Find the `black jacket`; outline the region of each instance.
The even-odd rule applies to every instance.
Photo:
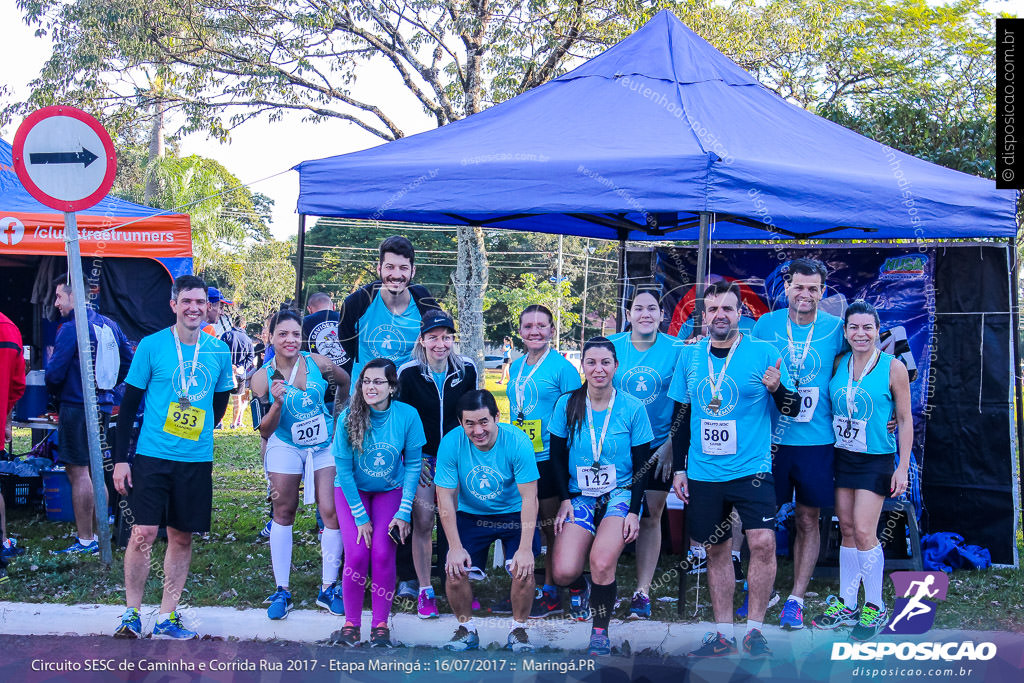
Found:
[[[469,357],[461,356],[465,365],[461,374],[455,372],[453,362],[449,359],[448,374],[442,386],[443,392],[439,391],[430,374],[429,367],[423,366],[414,360],[404,364],[399,370],[399,392],[396,399],[415,407],[421,418],[426,438],[426,444],[422,447],[425,455],[436,456],[441,438],[459,424],[455,410],[455,406],[460,397],[467,392],[477,388],[477,372],[473,362]]]
[[[358,323],[377,295],[382,286],[382,282],[377,280],[354,291],[347,297],[343,303],[338,331],[338,337],[347,357],[341,367],[351,374],[358,352]],[[409,291],[421,315],[431,309],[440,309],[439,304],[424,286],[413,284],[409,286]]]

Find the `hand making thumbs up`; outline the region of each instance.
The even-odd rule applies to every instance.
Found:
[[[781,379],[781,359],[778,359],[774,367],[770,366],[766,369],[761,380],[769,391],[773,393],[779,388]]]

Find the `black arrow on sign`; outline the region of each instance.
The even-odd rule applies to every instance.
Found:
[[[29,163],[42,165],[49,164],[71,164],[82,163],[84,169],[100,157],[86,149],[83,146],[81,152],[64,152],[42,153],[33,153],[29,155]]]

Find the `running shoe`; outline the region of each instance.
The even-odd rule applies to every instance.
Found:
[[[0,556],[4,559],[11,559],[25,553],[25,548],[17,545],[17,540],[13,538],[8,537],[0,548]]]
[[[184,626],[178,612],[173,610],[166,620],[157,624],[153,627],[152,638],[157,639],[189,640],[198,638],[198,634]]]
[[[419,591],[418,596],[418,609],[417,614],[420,619],[440,618],[436,604],[436,599],[434,591],[432,587],[428,587],[424,590]]]
[[[857,612],[846,607],[844,602],[839,596],[831,595],[826,600],[827,608],[824,613],[813,618],[810,623],[816,628],[823,630],[833,630],[840,627],[850,627],[857,626],[859,621],[859,616]]]
[[[702,556],[694,555],[692,552],[688,552],[687,561],[689,567],[688,574],[691,575],[705,574],[707,570],[707,560],[706,555]]]
[[[733,655],[738,652],[735,639],[727,639],[723,634],[715,632],[707,632],[703,638],[701,647],[687,654],[689,657],[700,658],[708,658],[723,657]]]
[[[417,599],[418,593],[416,582],[411,580],[409,581],[403,581],[399,583],[398,590],[395,598],[415,600]]]
[[[344,616],[344,605],[342,592],[336,581],[335,582],[326,588],[321,587],[316,602],[317,606],[327,610],[332,614],[336,616]]]
[[[530,644],[527,633],[525,628],[521,627],[516,627],[510,631],[505,648],[515,653],[530,652],[534,652],[534,647]]]
[[[605,656],[611,654],[611,650],[610,639],[605,628],[595,628],[592,629],[588,651],[589,656]]]
[[[291,593],[285,588],[278,586],[276,591],[265,600],[263,604],[269,604],[267,611],[268,618],[272,620],[281,620],[287,618],[288,613],[293,609],[293,603]]]
[[[506,598],[501,600],[496,601],[489,606],[488,611],[490,614],[503,615],[512,614],[513,612],[510,598]]]
[[[748,612],[748,603],[749,593],[745,592],[744,597],[744,601],[740,608],[737,609],[735,613],[738,619],[746,619]],[[766,610],[771,608],[780,602],[781,598],[778,592],[773,590],[767,605]]]
[[[788,599],[784,604],[780,617],[780,626],[785,630],[799,630],[804,628],[802,607],[795,599]]]
[[[269,519],[259,533],[257,539],[258,542],[261,539],[269,539],[273,520]]]
[[[632,597],[628,619],[632,620],[647,619],[651,619],[651,602],[649,597],[637,591]]]
[[[135,608],[127,608],[121,618],[121,622],[114,634],[114,638],[125,639],[138,639],[142,638],[142,623],[139,610]]]
[[[586,580],[586,585],[585,589],[570,589],[570,609],[569,607],[570,618],[577,621],[587,621],[590,617],[590,601],[591,585],[589,580]]]
[[[329,642],[336,645],[343,645],[351,647],[355,647],[359,645],[361,637],[359,628],[351,624],[347,624],[340,629],[331,634]]]
[[[735,576],[735,580],[737,583],[744,582],[746,578],[743,569],[742,563],[740,557],[732,554],[732,562]]]
[[[380,626],[371,628],[369,644],[370,648],[380,648],[391,649],[396,647],[390,638],[390,631],[388,627],[384,626]]]
[[[77,538],[72,545],[63,550],[51,551],[50,555],[86,555],[97,554],[99,551],[98,541],[94,539],[89,544],[82,544]]]
[[[765,658],[772,657],[772,653],[765,638],[759,629],[751,629],[745,636],[742,643],[744,652],[751,658]]]
[[[545,618],[550,615],[555,615],[563,613],[560,597],[558,593],[551,594],[539,588],[531,609],[530,618],[537,619]]]
[[[871,603],[866,603],[861,610],[859,621],[850,634],[851,640],[864,641],[869,640],[878,634],[885,626],[888,620],[888,614],[883,604],[880,609]]]
[[[478,650],[480,643],[478,634],[475,630],[470,632],[464,625],[460,624],[456,630],[452,638],[448,643],[444,645],[444,649],[450,651],[457,651]]]

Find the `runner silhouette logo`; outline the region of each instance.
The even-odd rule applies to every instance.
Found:
[[[889,575],[895,587],[896,596],[892,612],[893,616],[883,633],[912,635],[926,633],[934,624],[937,602],[946,599],[949,581],[948,576],[942,572],[894,572]]]

